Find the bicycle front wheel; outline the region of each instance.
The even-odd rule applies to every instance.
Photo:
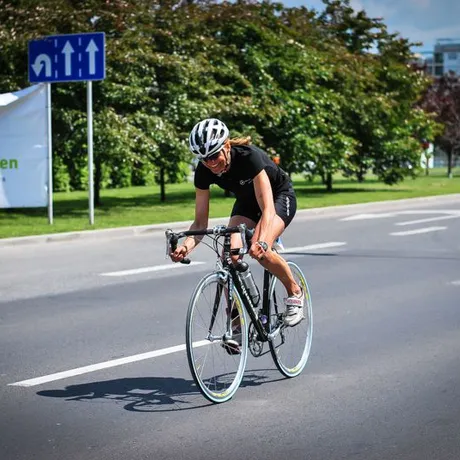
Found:
[[[203,277],[192,295],[188,310],[186,324],[186,345],[189,367],[195,382],[203,396],[215,403],[221,403],[229,400],[235,394],[242,380],[247,359],[248,341],[248,331],[245,311],[240,296],[234,287],[232,294],[232,304],[229,306],[228,284],[218,272]],[[239,343],[239,347],[232,346],[235,342]]]
[[[308,360],[311,348],[313,327],[312,302],[309,288],[306,279],[298,265],[288,260],[288,264],[297,283],[302,287],[304,294],[304,317],[300,323],[292,327],[282,325],[279,333],[273,340],[269,341],[269,345],[272,356],[277,367],[282,374],[290,378],[295,377],[302,372]],[[284,286],[280,283],[276,277],[272,277],[269,292],[270,323],[273,331],[282,324],[282,315],[285,309],[283,298],[286,294]]]

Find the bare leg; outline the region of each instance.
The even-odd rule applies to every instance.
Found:
[[[269,249],[266,251],[263,259],[257,260],[262,266],[279,279],[286,289],[288,296],[299,294],[301,289],[294,279],[288,264],[280,255],[272,251],[271,248],[276,238],[283,233],[285,226],[284,221],[276,214],[271,227],[271,235],[266,238]],[[252,220],[242,216],[233,216],[230,220],[230,226],[235,226],[244,223],[250,228],[255,228],[255,233],[252,241],[257,241],[259,232],[258,227]],[[242,246],[241,238],[239,234],[232,234],[232,247],[238,248]],[[238,259],[236,256],[234,262]]]
[[[256,227],[256,222],[246,217],[238,215],[230,217],[229,225],[230,227],[237,226],[244,223],[248,228],[252,229]],[[231,235],[231,248],[242,248],[243,244],[240,233],[235,233]],[[242,257],[240,256],[232,256],[232,260],[234,264]]]

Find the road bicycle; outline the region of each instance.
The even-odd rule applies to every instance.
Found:
[[[243,224],[235,227],[229,227],[221,225],[207,229],[186,231],[175,233],[171,230],[166,230],[167,256],[176,249],[179,239],[189,236],[199,236],[207,246],[214,250],[217,256],[216,269],[202,278],[196,287],[190,300],[186,320],[186,346],[188,362],[193,379],[203,396],[214,403],[226,402],[234,396],[243,378],[248,354],[248,349],[254,357],[260,356],[267,341],[273,359],[279,371],[288,378],[297,377],[303,370],[309,357],[312,341],[313,322],[311,297],[309,287],[304,275],[298,265],[291,261],[287,262],[297,283],[302,287],[305,296],[303,318],[300,323],[292,327],[284,325],[284,308],[283,296],[287,296],[284,286],[268,271],[264,269],[262,297],[246,279],[253,279],[248,264],[241,259],[247,254],[253,232]],[[233,233],[241,233],[243,248],[231,249],[230,242]],[[232,255],[239,255],[239,264],[232,263]],[[181,262],[189,265],[190,259],[186,258]],[[210,238],[212,245],[208,243],[206,237]]]

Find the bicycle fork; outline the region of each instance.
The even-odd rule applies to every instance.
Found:
[[[232,325],[232,306],[233,302],[232,287],[232,280],[226,271],[218,271],[219,281],[216,291],[210,323],[206,339],[211,342],[222,341],[226,341],[232,338],[233,334]],[[220,305],[221,300],[223,293],[225,296],[227,317],[226,324],[226,331],[224,335],[213,335],[212,332]]]

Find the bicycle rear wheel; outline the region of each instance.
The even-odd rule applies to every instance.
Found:
[[[313,327],[312,306],[312,302],[309,288],[306,280],[300,268],[294,263],[288,260],[288,264],[297,283],[302,287],[304,294],[304,317],[300,323],[292,327],[282,325],[279,333],[273,340],[269,341],[270,350],[274,361],[277,367],[282,374],[290,378],[295,377],[302,372],[308,360],[311,348]],[[283,298],[286,294],[285,288],[276,277],[273,277],[269,288],[269,307],[271,326],[272,330],[276,329],[282,322],[282,315],[285,309]]]
[[[219,273],[213,273],[204,277],[199,283],[193,294],[189,304],[186,323],[186,345],[189,367],[195,382],[203,396],[215,403],[221,403],[227,401],[235,394],[242,380],[247,359],[248,341],[248,333],[246,315],[241,298],[234,287],[232,306],[228,305],[228,284]],[[235,348],[228,345],[236,340],[241,344],[237,353]]]

